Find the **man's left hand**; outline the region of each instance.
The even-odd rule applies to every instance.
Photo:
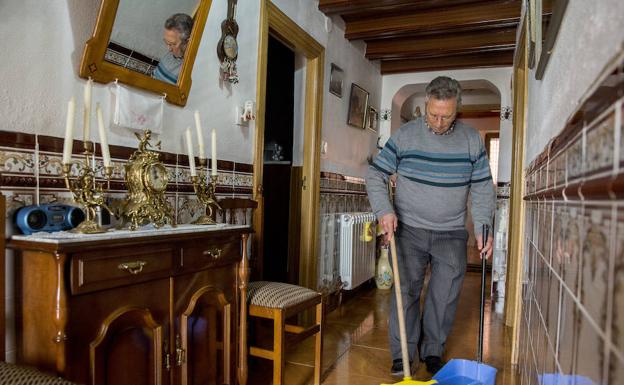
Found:
[[[483,245],[483,236],[484,235],[480,234],[477,237],[477,246],[480,252],[480,256],[482,259],[484,255],[487,261],[492,254],[492,248],[493,238],[491,234],[488,237],[488,238],[484,248]]]

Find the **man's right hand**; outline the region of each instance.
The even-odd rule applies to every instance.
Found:
[[[393,236],[396,230],[398,222],[397,217],[394,213],[389,213],[382,216],[379,221],[383,230],[385,234],[384,238],[384,242],[387,244]]]

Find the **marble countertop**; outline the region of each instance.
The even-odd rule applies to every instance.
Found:
[[[54,232],[50,233],[44,232],[40,232],[29,235],[15,235],[11,237],[12,240],[21,241],[38,242],[56,244],[60,244],[82,242],[88,242],[100,240],[108,240],[134,238],[153,236],[180,234],[196,233],[246,228],[250,226],[244,225],[216,224],[214,225],[198,225],[184,224],[173,227],[166,225],[160,228],[156,228],[152,225],[147,225],[133,231],[110,229],[106,233],[92,234],[88,234],[72,233],[68,231]]]

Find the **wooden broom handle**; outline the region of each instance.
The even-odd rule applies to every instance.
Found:
[[[395,239],[395,234],[393,234],[390,240],[394,278],[394,284],[396,299],[399,327],[403,366],[404,374],[404,379],[411,379],[411,376],[408,350],[404,314],[402,300],[398,262]]]

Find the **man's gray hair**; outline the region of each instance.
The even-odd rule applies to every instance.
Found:
[[[456,98],[458,106],[461,104],[461,94],[462,90],[460,85],[458,81],[449,77],[443,76],[439,76],[431,81],[427,86],[425,91],[426,93],[426,100],[428,100],[432,97],[439,100],[447,100],[452,98]]]
[[[193,19],[188,15],[183,13],[179,13],[173,15],[166,20],[164,27],[169,30],[174,30],[178,31],[181,35],[181,41],[187,42],[190,36],[193,26]]]

